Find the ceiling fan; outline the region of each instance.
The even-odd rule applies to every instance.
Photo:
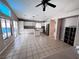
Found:
[[[43,5],[43,11],[47,10],[46,9],[47,4],[48,5],[54,8],[57,6],[48,2],[51,0],[42,0],[40,4],[36,5],[36,7],[40,7],[38,6]]]

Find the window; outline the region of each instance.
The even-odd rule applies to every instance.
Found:
[[[1,2],[0,3],[0,12],[6,15],[7,16],[11,16],[11,12],[9,8],[4,4]]]
[[[10,24],[10,20],[6,20],[6,21],[7,33],[8,37],[12,36],[11,35],[11,29]]]
[[[41,28],[41,23],[36,23],[36,28]]]
[[[1,19],[1,25],[2,29],[3,39],[6,39],[7,37],[6,25],[5,21],[7,21],[5,19]]]
[[[3,39],[5,39],[11,36],[11,29],[10,24],[10,20],[5,19],[1,19],[1,27]]]

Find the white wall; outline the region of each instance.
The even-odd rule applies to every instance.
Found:
[[[71,18],[65,19],[65,27],[73,26],[77,26],[78,18],[79,17],[73,17]]]
[[[58,23],[58,19],[55,19],[55,23],[56,21],[55,26],[55,33],[54,34],[56,40],[57,38],[57,34],[58,36],[57,32],[58,26],[57,28]]]
[[[24,21],[19,21],[19,32],[20,34],[23,33],[24,27]]]
[[[77,27],[75,39],[74,46],[79,46],[79,16],[78,18]]]

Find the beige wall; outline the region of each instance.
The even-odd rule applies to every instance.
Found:
[[[49,36],[52,38],[56,38],[54,37],[55,29],[55,20],[51,20],[50,23],[50,29]]]
[[[57,30],[57,34],[56,39],[59,40],[60,40],[60,36],[61,32],[60,34],[61,29],[62,21],[61,19],[58,19]]]

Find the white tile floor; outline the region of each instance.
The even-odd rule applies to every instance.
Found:
[[[47,36],[43,34],[39,35],[41,36],[36,36],[36,35],[32,33],[28,34],[26,34],[25,33],[20,35],[15,39],[15,42],[3,53],[0,57],[0,59],[42,59],[51,55],[53,55],[62,51],[70,47],[72,47],[62,41],[51,39]]]

